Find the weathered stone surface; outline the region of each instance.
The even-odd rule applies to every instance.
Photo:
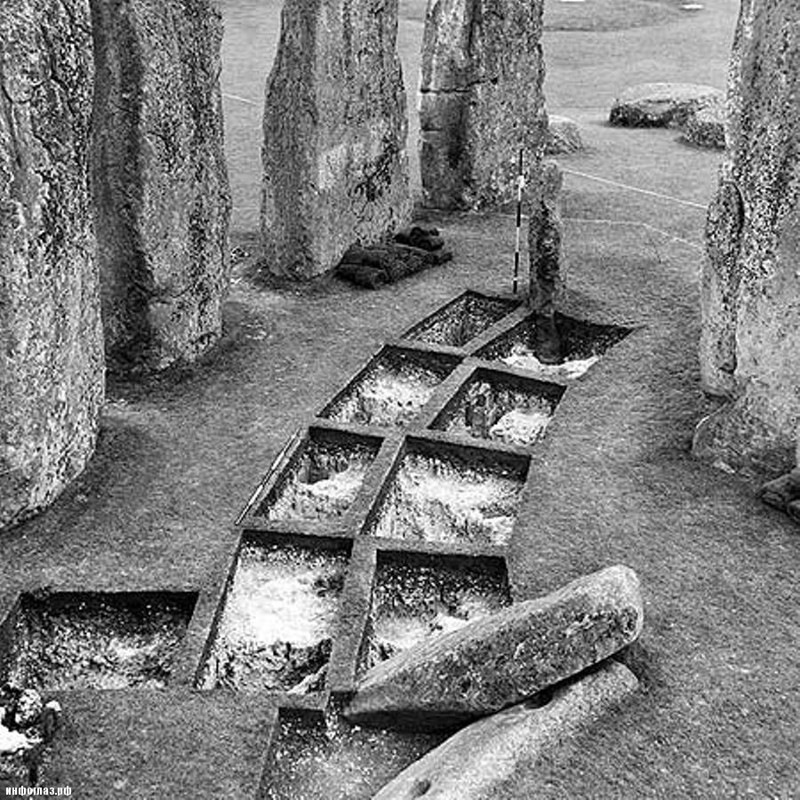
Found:
[[[694,109],[689,112],[681,128],[685,139],[696,146],[711,149],[725,149],[725,104],[723,98],[718,98]]]
[[[529,302],[537,314],[552,321],[558,296],[563,289],[565,277],[562,271],[561,246],[563,225],[560,209],[560,194],[564,176],[555,162],[547,161],[530,187],[530,210],[528,232],[528,243],[530,270]]]
[[[713,87],[693,84],[673,83],[651,83],[633,86],[625,90],[613,103],[609,119],[611,124],[629,127],[666,127],[679,126],[685,122],[688,116],[693,110],[710,102],[724,100],[724,93]]]
[[[536,702],[522,703],[473,723],[457,733],[402,772],[376,795],[374,800],[414,800],[422,796],[431,800],[492,800],[498,796],[500,788],[518,770],[534,766],[539,759],[555,750],[635,692],[638,686],[637,678],[622,664],[608,661],[596,670],[556,689],[551,700],[541,708]]]
[[[548,125],[545,146],[545,155],[549,156],[573,153],[584,149],[584,144],[578,124],[570,118],[549,114],[548,119]]]
[[[41,0],[7,0],[0,5],[0,225],[0,527],[13,523],[51,502],[83,468],[94,449],[99,409],[103,399],[104,375],[96,253],[89,193],[88,151],[93,84],[89,13],[85,0],[64,0],[56,4]]]
[[[546,133],[546,119],[542,91],[544,67],[540,44],[542,0],[520,3],[509,0],[435,0],[428,5],[423,43],[420,110],[420,155],[424,202],[439,208],[488,208],[505,206],[515,201],[520,148],[524,151],[524,169],[529,180],[538,174]]]
[[[520,603],[404,651],[366,672],[344,713],[352,722],[389,727],[409,727],[416,730],[444,728],[504,709],[599,662],[636,639],[642,629],[643,613],[638,579],[631,569],[620,564],[578,579],[548,596]]]
[[[394,242],[364,248],[356,246],[348,249],[336,271],[337,276],[356,284],[373,288],[385,283],[393,283],[427,268],[445,263],[452,258],[452,253],[441,248],[430,250]]]
[[[796,270],[800,255],[800,157],[796,148],[800,132],[800,105],[795,101],[800,91],[800,6],[771,0],[761,3],[746,0],[741,7],[729,74],[727,135],[728,148],[716,196],[709,207],[707,230],[707,258],[703,275],[702,307],[703,325],[700,350],[701,375],[705,389],[731,401],[700,423],[695,434],[694,454],[727,468],[743,472],[780,474],[792,468],[800,414],[800,286]]]
[[[93,151],[93,177],[102,285],[103,317],[109,366],[115,369],[160,369],[176,361],[191,361],[207,349],[221,333],[221,304],[228,285],[228,232],[230,201],[223,146],[223,127],[219,81],[222,22],[214,0],[93,0],[93,15],[97,80]]]
[[[264,119],[262,228],[266,268],[272,273],[298,279],[308,278],[333,269],[351,244],[374,244],[405,224],[411,209],[408,177],[406,101],[399,59],[396,50],[397,0],[377,4],[364,0],[287,0],[282,17],[282,30],[277,57],[268,82]]]

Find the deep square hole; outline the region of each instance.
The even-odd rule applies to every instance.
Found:
[[[367,528],[370,534],[378,537],[421,540],[432,542],[465,542],[482,545],[505,546],[510,538],[529,462],[529,458],[452,444],[409,438],[402,456],[383,491]]]
[[[479,369],[460,389],[438,416],[431,427],[437,429],[466,434],[475,438],[494,440],[515,445],[530,445],[543,436],[548,423],[564,393],[564,387],[531,379],[527,379],[489,370]]]
[[[467,291],[407,331],[403,338],[434,344],[462,347],[520,306],[518,301],[488,297],[475,292]]]
[[[257,800],[310,800],[314,798],[329,800],[368,800],[399,773],[445,739],[447,733],[417,734],[351,726],[329,714],[327,721],[321,712],[289,713],[281,711],[279,729],[267,759]]]
[[[363,482],[367,470],[377,454],[381,439],[313,428],[297,448],[261,505],[257,513],[271,520],[323,520],[342,516],[353,503]]]
[[[428,401],[436,388],[460,362],[459,358],[386,346],[348,385],[323,411],[321,416],[339,422],[388,427],[408,425],[413,420]]]
[[[537,340],[537,328],[534,315],[529,316],[509,330],[499,336],[476,353],[477,357],[492,361],[498,361],[514,367],[528,371],[543,379],[552,378],[570,380],[580,377],[609,349],[621,341],[633,331],[629,328],[598,324],[555,313],[555,327],[560,345],[560,356],[557,363],[544,363],[540,360],[541,346]]]
[[[291,691],[302,694],[322,690],[332,646],[334,627],[349,557],[350,542],[321,538],[301,543],[291,537],[277,537],[279,541],[264,544],[245,534],[211,637],[198,682],[200,689],[223,687],[246,691]]]
[[[5,679],[39,690],[60,691],[79,689],[163,688],[168,684],[176,653],[186,632],[197,598],[197,593],[162,592],[109,593],[71,593],[23,594],[12,614],[4,644],[9,648],[2,661],[6,669]]]
[[[378,563],[374,581],[371,608],[361,667],[367,669],[399,652],[430,638],[458,629],[470,622],[496,612],[511,603],[507,571],[504,560],[496,557],[463,557],[409,553],[381,552],[378,556]]]

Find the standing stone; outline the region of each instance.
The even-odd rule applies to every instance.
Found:
[[[90,201],[88,157],[93,83],[89,12],[86,0],[5,0],[0,6],[0,219],[0,527],[17,522],[52,501],[84,467],[94,448],[104,383],[100,303]]]
[[[222,21],[214,0],[93,0],[94,43],[97,68],[95,107],[93,178],[102,285],[103,317],[109,366],[119,370],[163,368],[176,361],[192,361],[215,341],[221,332],[221,305],[228,283],[227,239],[230,211],[229,191],[223,147],[223,126],[219,80]]]
[[[396,50],[398,0],[287,0],[282,13],[282,30],[277,55],[267,86],[264,119],[262,230],[266,268],[274,274],[300,280],[322,274],[335,267],[347,249],[354,244],[371,245],[388,236],[407,222],[411,209],[406,141],[407,134],[406,101],[400,62]]]
[[[794,465],[794,446],[800,419],[800,207],[800,102],[800,5],[773,0],[744,0],[741,7],[730,68],[726,135],[728,149],[715,199],[709,209],[707,231],[708,260],[704,267],[702,301],[703,326],[700,353],[703,388],[728,399],[729,403],[700,423],[695,435],[694,454],[740,472],[785,472]]]
[[[445,729],[517,703],[596,664],[635,640],[642,630],[643,612],[638,576],[628,567],[616,565],[576,580],[549,595],[512,606],[410,648],[370,669],[359,682],[344,715],[353,723],[420,730]]]
[[[525,171],[529,181],[537,175],[547,134],[547,122],[542,89],[544,65],[540,42],[543,0],[522,3],[515,0],[430,0],[426,17],[423,42],[420,111],[420,150],[423,193],[425,204],[444,209],[477,209],[502,207],[513,203],[516,195],[519,150],[524,150]]]
[[[402,772],[379,792],[372,800],[412,800],[423,796],[428,800],[493,800],[502,794],[502,786],[519,772],[531,769],[543,758],[555,754],[559,747],[634,693],[638,687],[638,680],[624,665],[609,660],[594,671],[557,688],[552,698],[541,707],[535,702],[524,702],[473,723],[457,733]]]

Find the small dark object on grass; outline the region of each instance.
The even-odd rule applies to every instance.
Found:
[[[394,238],[397,243],[407,245],[430,251],[440,250],[444,245],[444,241],[439,234],[439,230],[434,227],[411,226],[413,227],[402,229],[395,234]]]

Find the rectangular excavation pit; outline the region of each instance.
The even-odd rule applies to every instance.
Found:
[[[8,650],[0,662],[5,665],[3,679],[39,690],[60,691],[83,689],[102,690],[132,688],[161,689],[168,684],[177,653],[185,634],[197,600],[197,592],[80,593],[76,592],[22,594],[10,615],[4,643]]]
[[[368,669],[402,651],[423,641],[459,628],[470,622],[494,613],[511,603],[507,571],[504,559],[490,556],[473,557],[403,552],[379,552],[373,588],[370,612],[360,666],[362,670]]]
[[[350,555],[350,542],[319,537],[312,541],[298,537],[271,535],[268,542],[260,535],[245,533],[209,641],[197,682],[198,688],[207,689],[222,687],[243,691],[265,691],[303,694],[323,690],[342,588]]]
[[[316,798],[327,800],[368,800],[404,769],[442,742],[448,734],[439,733],[417,734],[351,726],[332,709],[325,713],[318,711],[295,711],[281,710],[278,729],[267,757],[258,800],[309,800]]]
[[[366,532],[376,537],[505,547],[510,538],[530,460],[525,456],[409,437],[400,458],[380,494],[379,500],[367,523]]]
[[[479,358],[491,361],[499,361],[509,366],[528,371],[543,380],[552,379],[569,381],[577,379],[599,360],[606,351],[621,341],[632,332],[631,328],[594,323],[555,313],[555,326],[558,344],[555,363],[544,363],[540,359],[548,342],[554,341],[545,329],[537,329],[534,315],[529,316],[479,350],[475,355]]]
[[[436,388],[455,368],[461,361],[458,357],[394,347],[384,347],[333,400],[322,412],[320,416],[338,422],[387,427],[404,426],[412,422],[430,398]]]
[[[498,441],[513,445],[529,446],[543,436],[548,423],[565,391],[563,386],[485,369],[477,369],[437,417],[431,427],[477,438]]]
[[[520,306],[518,301],[509,299],[490,297],[468,290],[414,326],[404,334],[403,338],[434,344],[456,347],[462,347]]]
[[[382,440],[376,437],[356,435],[338,431],[313,427],[290,455],[286,464],[255,513],[269,520],[300,520],[317,521],[337,518],[345,514],[357,496],[369,467],[377,454]]]

